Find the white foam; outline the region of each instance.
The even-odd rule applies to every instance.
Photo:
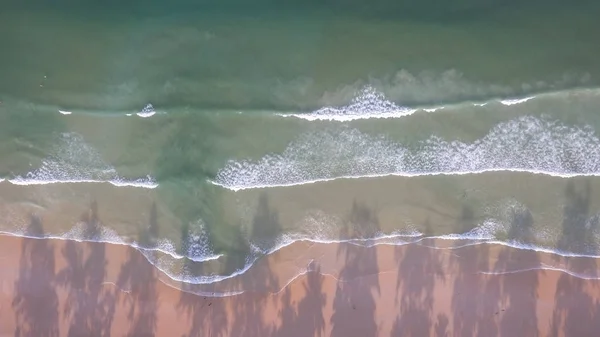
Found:
[[[143,118],[147,118],[152,116],[156,114],[156,112],[153,107],[152,104],[147,104],[140,112],[136,113],[136,115]]]
[[[420,110],[431,113],[445,108],[445,106],[421,107],[409,107],[399,105],[387,99],[383,93],[378,91],[372,85],[367,85],[360,90],[352,99],[350,104],[338,106],[328,106],[309,113],[278,113],[277,115],[284,117],[294,117],[311,121],[332,121],[345,122],[363,119],[398,118],[411,115]],[[529,96],[520,98],[495,98],[485,102],[480,102],[470,103],[474,106],[484,106],[491,102],[499,102],[505,106],[509,106],[524,103],[538,96]],[[461,79],[459,75],[456,79]],[[506,90],[507,94],[511,90]],[[400,97],[404,96],[400,93]]]
[[[191,225],[187,245],[187,253],[185,257],[196,262],[203,262],[218,259],[224,255],[220,254],[214,254],[213,252],[212,245],[207,234],[204,222],[200,219]]]
[[[231,161],[218,172],[212,183],[234,191],[251,188],[260,188],[299,185],[345,178],[359,178],[393,176],[458,175],[503,171],[542,174],[560,177],[600,176],[600,141],[591,127],[570,127],[555,121],[526,116],[497,125],[484,137],[472,143],[449,141],[433,136],[410,149],[387,138],[368,135],[355,129],[343,128],[321,132],[310,132],[302,135],[288,146],[281,155],[270,154],[257,161]]]
[[[525,103],[526,102],[535,98],[535,96],[529,96],[531,97],[518,98],[512,99],[508,99],[500,100],[500,103],[504,105],[508,106]]]
[[[546,175],[561,178],[586,177],[596,177],[600,176],[600,173],[578,174],[579,173],[565,174],[559,174],[555,172],[549,171],[518,169],[490,169],[486,170],[458,172],[442,172],[444,171],[421,173],[400,173],[378,174],[369,174],[358,176],[340,176],[332,178],[327,178],[310,180],[294,183],[268,184],[247,186],[243,185],[231,185],[212,180],[207,180],[208,183],[228,189],[235,192],[250,189],[258,189],[280,187],[291,187],[317,183],[328,182],[340,179],[358,179],[379,178],[392,176],[401,177],[441,176],[448,175],[463,175],[480,174],[494,172],[508,172]]]
[[[512,240],[508,241],[502,241],[494,239],[471,239],[468,235],[458,234],[448,234],[446,235],[428,237],[424,237],[415,242],[429,248],[443,250],[455,250],[473,246],[486,244],[487,245],[499,245],[517,249],[527,250],[565,257],[588,258],[600,258],[600,255],[579,253],[571,252],[558,249],[550,248],[532,244],[520,242]],[[457,241],[466,241],[465,243],[448,247],[440,247],[424,244],[425,241],[431,239],[435,239]]]
[[[284,117],[295,117],[311,121],[320,120],[338,121],[342,122],[370,118],[395,118],[405,116],[412,114],[418,110],[400,106],[386,99],[384,95],[376,91],[373,87],[367,86],[355,97],[349,105],[338,107],[325,107],[308,114],[277,114]]]
[[[73,113],[69,111],[58,110],[60,114],[66,115],[70,115]]]
[[[463,101],[467,99],[486,99],[496,97],[505,97],[517,95],[521,92],[532,91],[540,91],[553,86],[561,86],[557,83],[543,84],[539,82],[534,85],[515,87],[482,82],[468,79],[461,72],[450,69],[442,72],[436,71],[422,71],[418,73],[412,73],[406,70],[401,70],[395,73],[379,78],[371,77],[365,81],[360,81],[344,86],[338,87],[333,91],[324,93],[321,102],[323,106],[342,106],[358,92],[365,88],[378,88],[391,102],[399,102],[403,105],[417,106],[431,104],[431,102],[450,102]]]
[[[495,237],[495,235],[499,230],[504,229],[504,225],[501,223],[490,219],[485,221],[484,221],[482,225],[476,227],[469,231],[465,233],[459,234],[450,234],[438,236],[429,237],[434,239],[451,240],[493,240]]]
[[[73,133],[66,133],[61,136],[60,141],[55,148],[51,156],[42,161],[41,167],[28,173],[24,176],[18,176],[9,180],[10,183],[17,185],[40,185],[60,183],[109,183],[115,186],[124,187],[156,188],[159,185],[149,176],[134,180],[128,180],[119,176],[113,167],[104,162],[100,155],[95,149],[88,145],[80,135]]]
[[[0,234],[35,239],[46,239],[69,240],[79,242],[92,242],[114,244],[129,246],[138,250],[155,266],[160,267],[160,264],[156,264],[156,258],[149,253],[158,253],[163,254],[174,260],[188,259],[197,262],[205,262],[219,259],[224,255],[220,254],[214,254],[211,249],[203,225],[200,221],[193,224],[189,229],[195,234],[190,239],[197,243],[189,252],[192,255],[182,255],[177,253],[175,247],[169,240],[163,239],[159,239],[150,247],[143,246],[136,242],[129,242],[120,237],[118,233],[110,228],[99,225],[96,227],[97,231],[94,237],[86,237],[87,228],[85,223],[77,223],[68,231],[59,235],[47,235],[40,237],[29,235],[26,232],[25,226],[12,232],[0,231]]]
[[[139,250],[146,253],[155,252],[161,253],[167,255],[171,258],[176,260],[187,259],[196,262],[205,262],[220,259],[224,254],[214,254],[211,252],[206,255],[202,255],[186,256],[177,254],[175,249],[170,241],[162,239],[164,240],[160,240],[159,244],[155,247],[150,248],[141,246],[136,241],[128,245]]]
[[[16,177],[18,178],[8,180],[11,184],[24,186],[33,185],[63,184],[91,183],[108,183],[115,186],[120,187],[131,187],[153,189],[158,187],[158,183],[151,180],[146,181],[140,180],[133,181],[117,180],[113,181],[97,180],[75,179],[59,180],[50,180],[28,179],[20,177]]]
[[[507,88],[503,90],[492,90],[486,101],[465,101],[437,106],[428,106],[416,105],[404,106],[396,104],[392,101],[412,100],[401,92],[393,94],[394,90],[388,88],[385,92],[392,92],[390,100],[383,93],[376,90],[374,86],[368,85],[360,89],[352,87],[343,91],[353,90],[359,94],[354,95],[349,104],[336,106],[329,106],[307,113],[276,113],[276,115],[284,117],[293,117],[311,121],[332,121],[345,122],[364,119],[397,118],[408,116],[420,111],[424,111],[429,113],[458,106],[471,105],[477,107],[481,107],[496,103],[506,106],[511,106],[525,103],[534,99],[547,97],[586,93],[597,94],[598,88],[579,88],[560,91],[550,91],[524,97],[510,96],[514,91]],[[446,97],[446,102],[456,102],[456,97]],[[444,100],[437,99],[433,101],[445,102]],[[376,87],[387,87],[381,84]],[[544,88],[540,87],[538,91]]]

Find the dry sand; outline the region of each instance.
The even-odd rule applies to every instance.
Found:
[[[122,245],[0,236],[0,336],[7,336],[247,336],[506,336],[594,336],[600,334],[600,281],[582,279],[557,270],[522,270],[541,265],[560,267],[593,276],[599,270],[598,260],[588,258],[559,258],[552,255],[494,245],[482,245],[453,249],[433,249],[420,244],[397,246],[382,245],[366,248],[348,244],[318,244],[296,243],[258,262],[249,273],[234,281],[257,289],[260,284],[277,284],[280,291],[249,291],[243,294],[221,298],[199,296],[183,292],[160,281],[160,274],[138,251]],[[297,278],[286,286],[290,263],[300,265],[308,261],[311,271]],[[502,275],[483,274],[495,270],[509,271]]]

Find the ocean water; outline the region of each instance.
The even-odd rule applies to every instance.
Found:
[[[247,289],[223,281],[247,272],[266,255],[278,252],[296,242],[345,242],[361,245],[452,242],[443,248],[491,243],[570,256],[600,257],[600,71],[597,15],[600,5],[589,0],[566,5],[559,2],[470,0],[449,3],[400,1],[336,1],[238,2],[233,1],[113,2],[8,2],[0,15],[0,231],[11,235],[124,244],[138,248],[169,280],[198,285],[199,291],[229,293]],[[305,273],[308,266],[293,266],[292,276]]]

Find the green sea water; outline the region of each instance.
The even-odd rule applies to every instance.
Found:
[[[587,255],[598,254],[596,239],[597,186],[600,172],[600,114],[598,22],[599,5],[594,2],[486,1],[444,2],[275,1],[94,2],[7,2],[0,13],[0,165],[3,231],[23,234],[28,213],[47,218],[46,235],[82,237],[71,229],[81,225],[81,214],[96,206],[106,236],[85,239],[134,242],[141,247],[162,249],[146,256],[173,277],[209,283],[212,274],[228,275],[268,252],[295,240],[379,239],[400,242],[426,236],[467,234],[465,240],[497,240]],[[197,260],[173,259],[164,251]]]

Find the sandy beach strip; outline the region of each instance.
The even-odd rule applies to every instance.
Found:
[[[189,294],[160,281],[162,276],[137,250],[121,245],[0,236],[0,336],[315,336],[594,336],[600,331],[600,281],[593,279],[600,270],[598,260],[590,258],[569,258],[494,245],[480,245],[454,249],[433,249],[420,244],[397,246],[382,245],[367,248],[349,244],[318,244],[296,243],[259,261],[248,273],[232,281],[257,289],[266,284],[278,284],[280,291],[256,290],[222,298]],[[291,274],[289,265],[303,266],[305,262],[309,271],[287,283]],[[589,279],[578,278],[559,269],[585,274]],[[536,266],[547,266],[545,270],[535,269]]]

